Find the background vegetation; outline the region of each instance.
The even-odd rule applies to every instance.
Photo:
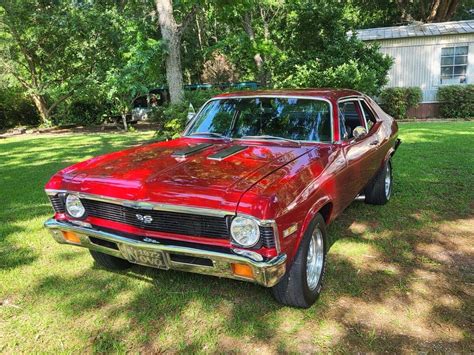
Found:
[[[383,89],[380,95],[381,105],[384,110],[389,114],[397,119],[403,119],[408,118],[407,115],[409,109],[412,108],[417,107],[421,101],[422,97],[422,92],[421,88],[417,87],[408,87],[404,88],[400,87],[396,87],[390,88]]]
[[[0,4],[0,128],[23,124],[59,125],[64,124],[96,124],[111,115],[124,115],[129,111],[134,98],[155,87],[169,86],[173,103],[179,104],[188,99],[183,94],[182,83],[242,81],[253,80],[267,87],[308,87],[323,86],[356,88],[371,94],[378,94],[392,61],[377,52],[376,46],[365,46],[354,37],[348,37],[346,32],[359,28],[402,24],[411,21],[441,21],[472,17],[468,10],[474,7],[474,1],[440,0],[393,1],[371,0],[356,1],[322,0],[187,0],[181,1],[157,0],[4,0]]]
[[[444,86],[440,87],[437,94],[438,100],[442,103],[440,106],[440,112],[443,117],[454,118],[470,118],[474,117],[474,85],[462,85]]]

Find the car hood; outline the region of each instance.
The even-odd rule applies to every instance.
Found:
[[[267,143],[242,141],[238,143],[221,140],[205,140],[181,138],[175,140],[145,145],[101,156],[75,165],[60,172],[62,189],[125,199],[198,207],[215,208],[234,212],[243,193],[269,174],[313,149],[313,146],[300,146],[290,143]],[[205,147],[184,157],[179,154],[185,151],[196,147]],[[206,147],[198,144],[209,144]]]

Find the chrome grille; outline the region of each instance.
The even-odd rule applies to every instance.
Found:
[[[231,217],[220,217],[174,212],[153,210],[139,209],[124,206],[112,203],[82,198],[81,200],[86,210],[86,215],[89,216],[131,225],[145,230],[185,235],[230,240],[230,235],[229,226],[231,221]],[[260,226],[261,241],[251,249],[258,249],[262,247],[271,248],[275,247],[274,231],[272,227]],[[52,206],[57,213],[65,213],[64,199],[64,195],[58,194],[59,195],[49,196]],[[152,219],[149,224],[138,218],[137,215],[148,216]]]
[[[202,237],[221,238],[226,239],[229,235],[227,217],[219,217],[173,212],[153,210],[142,210],[101,201],[82,199],[83,203],[88,215],[113,221],[135,226],[146,230],[172,233]],[[146,217],[149,222],[145,223],[142,217]]]

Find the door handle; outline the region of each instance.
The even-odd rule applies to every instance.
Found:
[[[379,141],[377,140],[373,141],[369,144],[372,145],[378,145],[379,143]]]

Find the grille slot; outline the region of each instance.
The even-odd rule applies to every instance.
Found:
[[[191,264],[203,266],[208,266],[212,268],[213,264],[212,260],[206,258],[194,257],[185,255],[175,254],[170,254],[170,257],[171,261],[181,263],[187,264]]]
[[[261,239],[263,245],[268,248],[274,248],[275,244],[274,231],[272,227],[265,227],[259,226],[260,231]]]
[[[55,212],[60,213],[64,213],[65,211],[65,209],[64,204],[62,198],[58,195],[54,195],[56,196],[49,196],[50,201]]]
[[[93,237],[89,237],[90,241],[94,244],[112,249],[119,250],[119,249],[116,243],[101,239]]]

